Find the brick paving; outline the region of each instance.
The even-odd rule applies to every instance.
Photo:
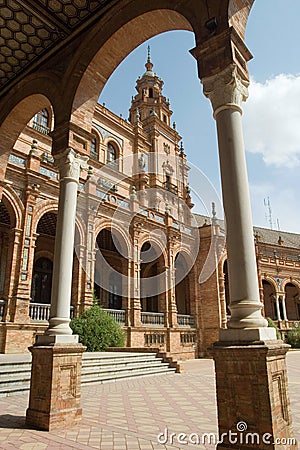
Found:
[[[128,450],[215,449],[215,445],[182,445],[176,440],[170,445],[170,437],[166,444],[159,444],[156,436],[167,428],[170,433],[186,433],[189,437],[192,432],[201,435],[205,433],[217,433],[216,405],[213,366],[212,360],[204,359],[185,362],[185,373],[171,375],[155,376],[100,385],[94,385],[82,388],[83,419],[80,425],[72,428],[49,432],[26,429],[24,421],[25,413],[28,403],[28,394],[0,398],[0,449],[45,450],[75,449]],[[300,351],[291,351],[288,356],[289,381],[295,436],[300,441],[300,409],[297,402],[300,391]],[[191,435],[192,440],[196,439],[195,435]]]

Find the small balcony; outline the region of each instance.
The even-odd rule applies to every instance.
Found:
[[[141,321],[143,325],[150,326],[164,326],[165,322],[164,317],[164,313],[145,312],[141,312]]]
[[[178,194],[178,187],[174,184],[169,181],[165,181],[163,184],[164,189],[165,189],[172,193],[176,195]]]
[[[103,308],[103,310],[107,312],[109,315],[113,317],[115,321],[121,325],[125,325],[125,310],[120,310]]]
[[[178,314],[177,317],[178,326],[187,327],[194,327],[195,325],[195,321],[194,316],[190,315],[188,315]]]
[[[51,305],[49,304],[34,303],[30,303],[29,306],[29,315],[32,320],[37,321],[49,321],[50,317],[50,309]],[[72,305],[70,308],[70,318],[72,319],[74,316],[74,308]]]
[[[50,132],[50,128],[47,127],[40,124],[36,122],[33,122],[32,127],[38,131],[39,132],[43,134],[48,135]]]

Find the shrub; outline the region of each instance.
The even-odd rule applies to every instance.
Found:
[[[106,350],[110,347],[120,347],[124,346],[125,338],[124,333],[119,324],[106,312],[98,305],[94,304],[93,306],[85,311],[77,318],[72,319],[70,325],[74,334],[78,334],[80,342],[87,347],[87,351],[93,352]]]
[[[268,327],[270,327],[275,328],[276,332],[276,335],[277,339],[281,339],[281,335],[277,325],[274,322],[271,318],[267,317],[266,319],[268,323]]]
[[[286,338],[286,343],[290,344],[292,348],[300,348],[300,329],[299,327],[295,327],[288,331]]]

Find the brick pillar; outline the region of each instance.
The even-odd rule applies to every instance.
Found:
[[[217,450],[233,449],[240,450],[249,450],[254,448],[262,450],[288,450],[297,449],[296,443],[285,444],[293,437],[293,432],[285,357],[289,346],[280,341],[257,342],[246,345],[219,343],[215,344],[212,352],[215,362],[219,431],[219,440],[223,437],[223,442],[218,444]],[[276,439],[280,439],[282,443],[274,444]]]
[[[55,344],[48,346],[34,346],[29,349],[32,354],[32,363],[30,397],[29,406],[26,413],[26,425],[32,427],[44,430],[50,431],[57,428],[63,428],[77,424],[81,420],[82,412],[80,405],[81,379],[82,352],[86,349],[82,344]]]

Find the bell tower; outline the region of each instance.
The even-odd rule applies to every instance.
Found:
[[[129,120],[133,125],[138,121],[144,122],[148,118],[154,115],[167,125],[170,126],[170,118],[172,114],[169,101],[162,94],[162,90],[164,82],[153,71],[153,64],[151,60],[150,50],[150,46],[148,46],[148,54],[147,61],[145,65],[146,70],[142,77],[139,77],[136,83],[136,89],[138,93],[132,100],[131,107],[129,111]]]

